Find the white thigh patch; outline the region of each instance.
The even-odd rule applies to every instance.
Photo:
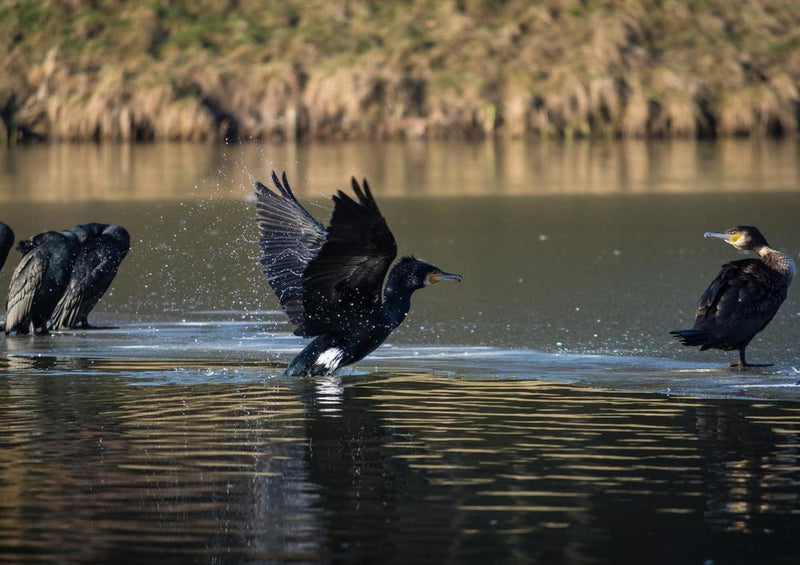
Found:
[[[341,348],[330,348],[322,352],[318,357],[316,361],[317,365],[325,366],[327,369],[332,371],[337,369],[343,358],[344,352]]]

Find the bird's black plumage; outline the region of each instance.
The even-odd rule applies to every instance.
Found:
[[[11,278],[6,307],[5,334],[13,332],[27,334],[32,329],[37,333],[48,333],[48,321],[52,312],[67,286],[74,261],[80,245],[77,235],[70,231],[48,231],[37,235],[28,240],[20,241],[17,248],[23,255]]]
[[[383,283],[389,268],[397,253],[396,242],[376,204],[366,179],[361,189],[354,178],[352,184],[357,201],[342,191],[333,197],[335,205],[324,245],[303,273],[304,308],[313,315],[307,316],[304,325],[305,335],[318,335],[331,332],[346,332],[354,330],[353,324],[360,324],[362,320],[373,317],[380,307]]]
[[[96,223],[77,225],[72,231],[77,235],[81,244],[72,269],[68,285],[51,315],[51,329],[89,328],[88,315],[109,288],[118,271],[119,266],[128,253],[130,246],[130,236],[123,226]]]
[[[757,228],[750,226],[739,226],[722,233],[709,232],[705,236],[723,239],[738,248],[754,251],[760,255],[760,259],[747,259],[730,262],[722,266],[721,271],[698,300],[696,316],[693,328],[689,330],[678,330],[671,332],[686,346],[699,346],[701,350],[713,348],[729,351],[738,349],[740,356],[737,366],[741,368],[751,366],[746,362],[745,349],[755,335],[764,329],[772,319],[785,299],[795,273],[795,265],[789,256],[771,248]]]
[[[409,257],[402,260],[389,272],[390,267],[397,254],[396,241],[379,210],[366,180],[360,185],[352,178],[354,198],[340,190],[333,198],[335,206],[328,229],[310,215],[297,200],[288,184],[285,173],[280,180],[274,172],[272,177],[276,192],[257,182],[257,220],[261,233],[261,266],[295,329],[295,334],[315,338],[292,362],[287,370],[290,375],[331,373],[342,366],[358,361],[378,347],[404,319],[410,307],[410,296],[416,290],[439,280],[460,280],[460,276],[441,272],[438,268]],[[388,271],[389,275],[385,292],[382,287]]]
[[[9,252],[14,242],[15,236],[13,230],[6,224],[0,221],[0,270],[4,265]]]
[[[295,335],[311,336],[304,327],[305,321],[303,274],[309,263],[317,256],[325,241],[327,234],[326,228],[310,215],[295,198],[284,173],[282,183],[273,171],[272,178],[278,192],[273,192],[261,183],[254,183],[257,190],[257,222],[260,228],[261,266],[269,282],[295,329]]]

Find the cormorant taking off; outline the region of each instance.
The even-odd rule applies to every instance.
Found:
[[[130,236],[122,226],[97,223],[89,223],[74,227],[72,231],[77,235],[81,245],[73,266],[68,285],[51,316],[51,329],[63,329],[80,327],[90,328],[87,317],[107,290],[114,278],[121,263],[128,253],[130,246]]]
[[[409,311],[411,294],[417,290],[440,281],[460,281],[462,276],[443,272],[438,268],[410,257],[402,258],[389,273],[384,290],[382,284],[397,253],[395,240],[377,206],[366,179],[361,187],[353,177],[352,184],[356,199],[340,191],[333,198],[335,207],[327,229],[309,214],[295,198],[284,172],[282,182],[273,171],[272,177],[277,193],[257,181],[257,220],[261,233],[261,266],[295,329],[296,336],[317,337],[288,365],[285,375],[328,375],[341,367],[359,361],[378,347],[405,318]]]
[[[738,249],[750,250],[759,254],[760,259],[747,259],[735,261],[723,265],[721,272],[705,291],[699,300],[693,329],[671,331],[683,345],[700,347],[702,351],[711,348],[739,351],[739,362],[730,366],[740,368],[770,365],[747,364],[745,357],[745,348],[757,333],[763,330],[771,320],[786,297],[796,270],[795,264],[788,255],[769,247],[767,241],[757,228],[750,226],[739,226],[727,230],[723,233],[707,232],[703,237],[723,239]]]
[[[3,266],[10,250],[13,245],[15,236],[13,231],[9,226],[2,222],[0,222],[0,270]]]
[[[72,266],[80,245],[77,235],[71,231],[48,231],[37,235],[28,240],[20,241],[17,248],[24,255],[12,276],[6,307],[5,334],[9,334],[13,331],[23,334],[29,333],[31,326],[36,334],[48,333],[47,323],[51,314],[68,283]]]

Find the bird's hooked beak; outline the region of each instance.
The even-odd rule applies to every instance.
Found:
[[[425,282],[426,286],[428,285],[435,284],[441,281],[448,281],[461,282],[463,279],[461,275],[457,274],[442,272],[435,272],[430,274],[426,277]]]
[[[704,238],[714,238],[721,239],[731,244],[735,245],[742,236],[739,232],[707,232],[704,234]]]

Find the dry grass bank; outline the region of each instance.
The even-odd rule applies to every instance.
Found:
[[[800,110],[800,4],[792,0],[715,1],[625,0],[598,2],[555,0],[533,3],[521,0],[409,0],[401,2],[333,0],[283,0],[279,2],[235,0],[116,2],[100,0],[11,0],[0,5],[0,101],[5,135],[24,140],[268,139],[525,136],[572,137],[764,136],[796,134]]]

